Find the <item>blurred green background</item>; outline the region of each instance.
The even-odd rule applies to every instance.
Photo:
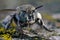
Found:
[[[43,10],[45,11],[43,12],[47,11],[46,12],[59,13],[60,11],[60,0],[0,0],[0,9],[10,8],[13,9],[11,8],[16,8],[16,7],[21,5],[24,4],[32,4],[33,6],[37,6],[44,5],[44,7],[40,9]]]

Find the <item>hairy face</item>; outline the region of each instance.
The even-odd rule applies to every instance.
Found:
[[[30,9],[32,8],[28,8],[27,10],[26,8],[26,13],[28,14],[32,14],[33,12],[34,11]]]

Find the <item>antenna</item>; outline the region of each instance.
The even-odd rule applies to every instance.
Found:
[[[36,6],[35,10],[39,8],[43,7],[43,5],[41,5],[37,7]]]
[[[36,9],[37,10],[39,8],[43,7],[43,5],[41,5],[37,7],[33,10],[34,13]]]

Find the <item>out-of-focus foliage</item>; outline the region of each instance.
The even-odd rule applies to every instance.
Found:
[[[0,27],[2,27],[2,24],[0,22]]]
[[[1,32],[5,33],[6,30],[2,27],[0,27],[0,34]]]
[[[54,21],[52,22],[57,21],[50,15],[52,14],[42,14],[43,18],[50,21]]]
[[[15,22],[14,21],[13,19],[11,25],[10,23],[11,27],[16,27],[17,26]]]
[[[9,34],[2,34],[1,36],[0,34],[1,39],[6,40],[12,40],[11,35]]]

